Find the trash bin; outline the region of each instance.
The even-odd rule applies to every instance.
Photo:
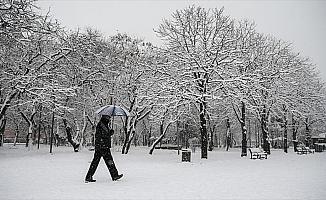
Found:
[[[187,150],[182,150],[182,162],[190,162],[191,160],[191,151]]]

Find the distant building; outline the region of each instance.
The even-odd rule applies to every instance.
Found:
[[[311,137],[312,141],[313,144],[318,143],[326,143],[326,133],[322,133],[316,136],[313,136]]]
[[[315,149],[316,152],[320,152],[325,151],[326,147],[326,133],[322,133],[316,136],[313,136],[311,137],[313,145],[314,145]]]

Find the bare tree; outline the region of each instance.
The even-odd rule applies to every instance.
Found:
[[[0,42],[1,46],[0,53],[0,71],[1,77],[0,82],[1,86],[0,97],[0,101],[1,105],[0,109],[0,124],[2,125],[5,118],[6,112],[10,106],[15,105],[14,98],[22,93],[31,97],[44,98],[49,91],[59,89],[53,81],[47,85],[49,78],[55,73],[53,73],[58,66],[55,63],[69,53],[70,49],[51,47],[60,32],[60,28],[58,24],[51,21],[48,17],[37,14],[36,8],[33,0],[15,1],[6,0],[0,2]],[[27,101],[31,99],[27,98]]]
[[[229,70],[234,60],[231,56],[238,51],[234,47],[236,40],[234,36],[234,21],[227,16],[223,16],[223,9],[206,10],[200,7],[193,6],[182,10],[178,10],[172,14],[172,20],[164,20],[157,31],[158,35],[166,42],[166,48],[162,50],[167,57],[167,61],[166,66],[169,70],[174,81],[178,83],[179,92],[184,99],[197,105],[201,136],[201,158],[207,158],[207,147],[208,143],[207,126],[207,111],[210,99],[217,99],[221,94],[221,90],[225,83],[234,81],[234,77],[230,78]]]

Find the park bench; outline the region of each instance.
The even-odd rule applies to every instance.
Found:
[[[316,151],[313,149],[308,148],[310,147],[304,147],[307,151],[309,153],[314,153]]]
[[[255,159],[259,158],[260,159],[264,158],[267,159],[267,153],[262,150],[263,149],[257,148],[249,148],[250,155],[250,159]]]
[[[301,147],[297,147],[297,154],[303,155],[301,154],[307,154],[308,152],[305,148]]]
[[[314,153],[314,150],[309,148],[310,147],[300,146],[302,147],[297,147],[297,154],[303,155],[302,154]]]

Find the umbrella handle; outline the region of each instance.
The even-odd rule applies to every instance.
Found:
[[[115,105],[115,103],[113,108],[112,115],[112,120],[111,129],[113,130],[114,119]]]
[[[112,116],[112,121],[111,128],[113,131],[114,120],[114,116]]]

